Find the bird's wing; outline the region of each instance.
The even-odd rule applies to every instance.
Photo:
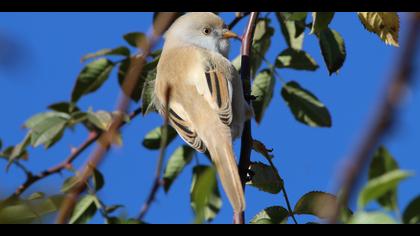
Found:
[[[195,80],[195,83],[198,93],[202,95],[209,104],[212,109],[218,114],[220,119],[224,124],[229,125],[232,123],[233,114],[232,113],[232,85],[230,80],[228,80],[226,75],[224,71],[215,67],[216,66],[205,66],[201,76],[200,75],[198,80]]]
[[[195,149],[200,152],[206,152],[206,147],[203,142],[198,136],[197,133],[192,126],[191,122],[189,121],[188,116],[185,112],[181,104],[177,103],[171,103],[168,116],[170,124],[174,127],[177,132],[185,142]]]

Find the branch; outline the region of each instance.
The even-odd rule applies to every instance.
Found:
[[[91,131],[88,137],[77,149],[73,150],[69,156],[65,160],[59,164],[43,171],[35,175],[30,172],[27,172],[27,178],[9,198],[9,199],[18,197],[22,195],[27,189],[37,182],[41,180],[54,174],[60,173],[63,170],[69,168],[76,159],[89,147],[98,140],[98,139],[102,133],[101,131]],[[130,120],[134,119],[137,116],[141,113],[142,108],[138,108],[130,114]],[[127,123],[123,122],[120,127],[124,126]]]
[[[72,213],[80,194],[86,189],[84,184],[90,177],[93,171],[103,160],[105,155],[108,151],[112,142],[116,136],[123,121],[123,114],[128,109],[130,102],[129,97],[122,93],[117,106],[118,115],[116,116],[111,124],[110,128],[99,137],[102,141],[91,154],[88,161],[81,170],[78,183],[64,200],[62,206],[61,206],[56,219],[56,223],[62,224],[67,222]],[[134,63],[130,63],[128,72],[123,84],[123,88],[126,88],[127,94],[131,94],[134,90],[134,88],[137,83],[140,73],[141,73],[147,57],[168,25],[172,23],[177,13],[161,13],[156,18],[153,29],[149,35],[148,40],[146,45],[138,50],[143,53],[135,58]]]
[[[403,43],[404,47],[400,56],[398,67],[391,78],[388,86],[384,92],[383,96],[380,100],[379,108],[372,121],[372,124],[365,135],[361,139],[359,146],[354,153],[345,169],[342,184],[342,194],[340,200],[340,206],[344,206],[348,203],[350,196],[354,192],[357,181],[363,169],[369,161],[372,154],[380,142],[387,134],[393,126],[398,115],[398,108],[404,97],[408,86],[413,83],[414,79],[412,75],[412,69],[414,68],[415,54],[418,48],[420,25],[420,13],[414,13],[411,17],[406,41]],[[340,207],[336,209],[335,217],[329,223],[336,223],[340,213]]]
[[[169,103],[171,91],[171,87],[168,87],[165,96],[166,94],[166,100],[164,105],[165,109],[164,126],[163,124],[162,132],[162,136],[160,145],[160,149],[156,170],[154,182],[148,197],[141,210],[138,219],[140,221],[142,221],[150,208],[151,205],[155,199],[157,193],[159,189],[162,185],[161,174],[163,165],[163,161],[165,154],[167,145],[168,137],[168,126],[169,118],[168,116],[169,112],[168,107],[169,109]]]
[[[250,54],[252,43],[253,35],[255,28],[256,23],[259,13],[257,12],[251,12],[249,20],[247,26],[244,33],[242,37],[241,58],[241,77],[244,93],[245,98],[247,103],[251,105],[250,96],[251,91],[250,80]],[[241,139],[241,149],[239,165],[239,173],[242,185],[245,192],[245,185],[247,177],[247,173],[249,168],[250,162],[250,157],[252,148],[252,144],[253,140],[251,134],[251,121],[249,120],[245,122],[243,132]],[[244,212],[240,213],[234,213],[234,224],[244,224]]]

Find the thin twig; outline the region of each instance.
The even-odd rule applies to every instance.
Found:
[[[241,58],[241,77],[244,93],[245,98],[248,104],[251,105],[250,94],[251,88],[250,83],[250,55],[254,30],[255,30],[256,23],[259,13],[257,12],[251,12],[249,20],[247,26],[244,33],[242,37]],[[253,140],[251,134],[251,121],[249,120],[245,122],[243,132],[241,139],[241,149],[239,165],[239,173],[242,184],[244,191],[247,178],[247,174],[250,163],[250,157],[252,149],[252,142]],[[244,212],[241,213],[234,213],[234,224],[244,224]]]
[[[239,13],[239,15],[235,15],[237,16],[230,22],[228,26],[229,30],[233,29],[241,20],[250,14],[250,12],[243,12]]]
[[[128,109],[130,102],[129,97],[122,93],[119,100],[117,107],[118,114],[121,114],[115,117],[109,129],[100,136],[101,142],[91,154],[88,161],[81,170],[78,183],[64,200],[56,218],[56,223],[62,224],[67,222],[72,213],[79,195],[84,191],[85,187],[83,183],[87,181],[92,174],[92,172],[103,160],[105,155],[108,151],[112,142],[117,135],[120,125],[123,121],[123,116],[121,115]],[[122,86],[125,90],[127,94],[132,94],[137,83],[140,74],[145,64],[147,57],[168,25],[172,23],[177,13],[161,13],[156,18],[152,32],[149,35],[148,40],[139,50],[142,54],[136,57],[130,64],[127,75]]]
[[[298,223],[294,215],[294,212],[291,206],[286,190],[285,186],[284,181],[281,177],[278,170],[270,158],[266,157],[266,159],[269,163],[275,175],[278,179],[282,185],[281,189],[283,193],[286,204],[290,215],[292,219],[295,224],[299,224]]]
[[[406,93],[407,88],[415,80],[411,73],[414,66],[415,56],[419,46],[420,17],[420,13],[413,13],[410,20],[407,37],[405,42],[401,44],[403,46],[395,73],[392,76],[388,86],[384,92],[383,98],[380,99],[379,109],[375,114],[370,127],[365,135],[361,139],[360,145],[356,148],[353,156],[351,156],[349,164],[345,167],[344,174],[341,186],[342,188],[342,194],[340,200],[340,206],[347,206],[350,197],[354,192],[355,186],[362,171],[369,161],[372,154],[382,139],[386,136],[393,126],[398,115],[398,108]],[[335,216],[330,223],[337,223],[341,207],[336,208]]]
[[[65,169],[69,168],[76,159],[89,147],[98,140],[98,139],[102,133],[101,131],[93,131],[89,133],[88,137],[78,148],[74,149],[68,157],[62,162],[57,165],[43,171],[35,175],[27,171],[27,178],[24,183],[21,184],[16,190],[9,198],[13,198],[21,196],[27,189],[37,182],[45,178],[55,174],[59,173]],[[133,119],[140,114],[142,110],[141,108],[138,108],[129,115],[131,121]],[[124,126],[127,122],[123,122],[120,127]]]
[[[166,150],[168,138],[168,128],[169,116],[168,118],[169,110],[169,103],[171,91],[171,87],[168,87],[165,95],[166,99],[164,106],[165,110],[164,115],[165,113],[163,128],[162,126],[162,131],[159,155],[156,168],[155,177],[152,187],[147,199],[143,205],[138,218],[139,221],[143,221],[144,218],[150,208],[156,197],[157,192],[162,185],[161,174],[162,172],[163,162]]]

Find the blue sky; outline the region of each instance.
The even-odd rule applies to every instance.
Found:
[[[321,65],[317,72],[278,70],[281,77],[287,81],[294,80],[315,94],[330,110],[334,125],[329,129],[307,127],[295,120],[280,95],[280,81],[276,82],[274,97],[261,125],[253,124],[253,136],[275,150],[274,162],[285,182],[292,205],[306,192],[314,190],[333,192],[346,159],[358,142],[374,112],[399,52],[398,48],[387,46],[375,35],[364,30],[355,13],[337,13],[331,25],[336,30],[344,37],[347,51],[347,60],[338,75],[329,76],[321,55],[316,37],[305,32],[304,49]],[[7,62],[15,62],[8,65],[0,64],[0,99],[1,111],[0,136],[5,146],[19,143],[26,133],[21,126],[26,119],[36,113],[45,111],[48,105],[56,102],[69,100],[74,82],[83,65],[79,61],[83,55],[105,48],[113,48],[125,44],[122,35],[129,32],[138,31],[147,32],[152,20],[152,13],[1,13],[0,18],[0,36],[16,45],[19,50],[15,58],[8,54],[6,49],[0,43],[0,57]],[[123,211],[129,216],[136,216],[150,189],[158,152],[143,149],[140,143],[147,132],[161,124],[162,120],[155,113],[135,120],[123,130],[124,144],[122,148],[113,149],[100,168],[106,179],[106,186],[99,195],[106,204],[124,204],[127,208]],[[403,209],[410,200],[419,193],[420,167],[418,158],[420,102],[419,85],[414,84],[402,106],[397,128],[384,142],[399,163],[401,168],[414,171],[417,175],[401,184],[399,191],[399,206]],[[168,195],[161,191],[145,220],[152,223],[191,223],[194,217],[189,204],[189,195],[192,165],[190,165],[176,181]],[[73,131],[66,131],[64,139],[47,152],[42,148],[30,149],[30,158],[26,165],[36,173],[61,161],[69,154],[71,148],[79,145],[86,137],[86,132],[80,127]],[[111,110],[115,107],[119,91],[115,70],[108,81],[97,93],[84,97],[78,105],[84,109],[89,108]],[[272,195],[247,187],[247,222],[263,208],[274,205],[285,205],[282,195]],[[0,166],[0,195],[9,195],[24,179],[24,175],[13,167],[6,175],[4,171],[5,161]],[[68,174],[52,176],[31,188],[28,192],[41,191],[57,193],[63,180]],[[280,33],[277,29],[267,56],[271,61],[287,46]],[[231,207],[223,193],[223,206],[214,223],[228,223],[232,221]],[[405,14],[401,14],[400,44],[404,42],[407,18]],[[171,153],[183,142],[178,138],[169,148],[167,154]],[[87,159],[90,149],[74,163],[79,166]],[[239,53],[239,45],[234,43],[231,53],[232,58]],[[221,15],[228,22],[233,18],[233,13],[225,13]],[[244,24],[240,23],[233,31],[242,33]],[[254,152],[252,159],[256,161],[264,160]],[[101,218],[97,216],[92,222],[101,223]],[[238,140],[234,150],[239,154]],[[273,19],[273,26],[278,29],[278,23]],[[377,205],[371,204],[369,209],[375,209]],[[301,221],[311,218],[305,217]]]

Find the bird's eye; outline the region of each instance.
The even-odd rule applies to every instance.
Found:
[[[209,35],[211,33],[211,29],[209,27],[205,27],[206,28],[203,28],[202,32],[204,33],[202,34]]]

